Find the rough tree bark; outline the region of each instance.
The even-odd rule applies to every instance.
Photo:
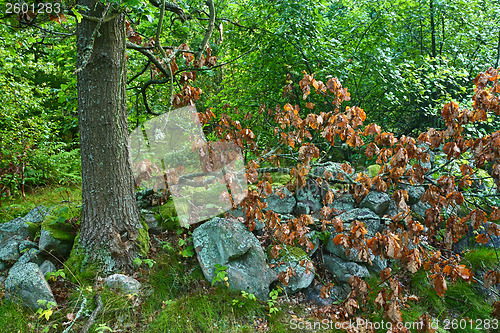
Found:
[[[147,246],[147,232],[141,225],[136,204],[128,138],[126,103],[126,54],[125,17],[123,13],[106,14],[108,9],[96,0],[80,0],[79,4],[90,9],[85,15],[101,18],[107,16],[100,23],[84,19],[77,25],[78,79],[78,100],[82,171],[82,192],[83,200],[81,229],[76,251],[84,255],[84,262],[95,263],[104,271],[108,272],[130,268],[133,260],[140,252],[141,244]]]

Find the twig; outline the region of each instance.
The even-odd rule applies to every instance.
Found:
[[[101,298],[99,294],[97,294],[96,296],[95,294],[95,299],[97,306],[96,308],[90,317],[87,323],[82,330],[81,333],[87,333],[87,332],[94,323],[96,318],[98,314],[102,308],[103,304],[102,303]]]
[[[82,313],[86,306],[87,300],[84,296],[82,302],[82,303],[79,310],[76,315],[74,320],[71,322],[70,326],[67,327],[63,332],[64,333],[69,333],[72,327],[76,321],[82,314]]]

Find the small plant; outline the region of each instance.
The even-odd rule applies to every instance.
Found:
[[[242,297],[249,300],[256,301],[256,297],[254,294],[246,292],[242,290],[241,293]],[[242,307],[245,303],[247,301],[243,300],[233,299],[232,302],[233,306],[237,306]]]
[[[213,277],[211,285],[214,286],[215,283],[219,282],[224,283],[228,288],[229,286],[228,279],[226,269],[228,268],[227,266],[223,266],[219,264],[216,264],[215,267],[215,276]]]
[[[45,277],[47,281],[49,280],[56,281],[58,276],[62,278],[65,279],[66,277],[64,270],[65,269],[61,269],[54,272],[47,272],[45,275]]]
[[[178,243],[178,244],[180,248],[179,254],[180,254],[184,257],[193,257],[194,255],[194,247],[192,244],[192,232],[188,232],[189,237],[187,239],[179,238]],[[179,236],[183,231],[185,230],[181,228],[180,228],[176,231]]]
[[[274,289],[269,293],[270,299],[267,301],[269,309],[269,314],[272,314],[278,312],[277,303],[278,296],[279,292],[279,289]]]
[[[143,263],[149,266],[149,268],[152,268],[156,263],[156,261],[152,259],[144,259],[136,258],[133,260],[133,264],[138,265],[136,266],[141,266]]]
[[[115,332],[112,329],[104,324],[99,324],[95,331],[95,332],[99,333],[108,332]]]
[[[55,306],[56,308],[56,303],[45,300],[38,300],[37,303],[45,307],[45,310],[43,307],[38,309],[36,312],[37,315],[38,313],[39,318],[44,317],[48,321],[52,315],[54,311],[52,310]]]

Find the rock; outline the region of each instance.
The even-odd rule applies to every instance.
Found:
[[[135,279],[131,277],[121,274],[114,274],[109,276],[105,279],[105,283],[107,287],[113,289],[117,289],[126,294],[134,294],[139,292],[141,287],[141,283]]]
[[[286,188],[284,187],[279,189],[273,190],[273,194],[272,194],[263,200],[268,205],[266,209],[274,212],[280,214],[291,214],[296,204],[296,200],[293,194]]]
[[[402,186],[401,188],[407,191],[408,193],[408,204],[412,205],[415,204],[420,201],[420,200],[425,192],[426,191],[424,186]]]
[[[354,209],[355,204],[355,200],[351,194],[342,194],[338,199],[334,199],[334,201],[329,206],[333,211],[333,213],[335,216]]]
[[[19,252],[22,254],[26,249],[37,248],[38,248],[38,244],[34,242],[28,240],[24,240],[20,242],[19,247]]]
[[[307,250],[307,245],[301,245],[297,242],[299,241],[295,241],[295,244],[301,248],[306,252],[308,256],[311,256],[316,252],[320,245],[320,240],[318,236],[317,238],[317,232],[314,230],[312,230],[306,234],[306,237],[310,240],[314,247],[310,250]]]
[[[154,214],[149,213],[144,215],[144,220],[146,223],[148,227],[148,232],[151,234],[159,235],[160,234],[163,232],[163,228],[161,227]]]
[[[368,232],[366,237],[373,237],[381,228],[381,222],[379,216],[377,215],[369,209],[365,208],[358,208],[344,213],[338,216],[344,223],[344,228],[349,228],[351,223],[355,220],[357,220],[364,223],[366,228]]]
[[[44,260],[42,255],[42,251],[41,251],[37,249],[31,248],[26,251],[25,251],[14,265],[23,264],[24,264],[31,262],[40,265]]]
[[[0,261],[0,273],[6,270],[7,268],[6,264],[4,262]]]
[[[328,255],[324,254],[323,257],[325,268],[337,278],[341,282],[347,283],[351,276],[357,276],[361,278],[368,277],[370,274],[366,267],[357,263],[353,262],[346,261],[338,257]]]
[[[211,282],[215,276],[215,265],[218,264],[228,267],[226,271],[230,287],[237,290],[243,290],[247,292],[252,293],[261,299],[267,299],[269,292],[269,284],[276,280],[276,274],[267,266],[265,254],[257,238],[249,231],[244,226],[241,222],[235,219],[224,219],[216,217],[211,220],[201,225],[194,230],[193,235],[193,241],[198,260],[206,279]]]
[[[24,239],[20,236],[16,235],[10,237],[4,241],[0,244],[0,259],[4,262],[9,262],[13,263],[18,260],[20,256],[19,249],[19,245],[23,240]]]
[[[42,205],[36,207],[29,211],[27,215],[24,218],[25,221],[32,223],[41,223],[48,214],[49,214],[50,210],[49,208],[45,207]]]
[[[0,242],[15,235],[19,236],[24,239],[30,237],[30,226],[24,218],[19,217],[11,221],[1,224],[0,225]]]
[[[152,205],[152,197],[154,194],[154,190],[152,189],[147,189],[136,192],[136,200],[139,208],[144,208],[151,207]]]
[[[389,207],[387,211],[386,210],[386,215],[388,215],[390,217],[396,216],[398,213],[398,208],[396,202],[391,198],[389,205]]]
[[[306,186],[301,188],[299,187],[296,192],[297,208],[299,207],[299,202],[309,207],[309,213],[314,212],[320,211],[323,206],[322,200],[324,196],[328,190],[328,185],[325,181],[321,186],[313,179],[309,178],[306,181]],[[295,213],[299,214],[298,212]]]
[[[333,177],[330,179],[335,179],[348,180],[348,177],[350,177],[354,174],[354,170],[350,173],[346,173],[343,169],[341,163],[330,162],[326,162],[322,164],[315,167],[311,170],[310,175],[314,177],[323,177],[324,172],[327,171],[331,173]]]
[[[359,250],[355,249],[350,249],[350,251],[346,251],[342,245],[334,245],[333,238],[337,235],[335,234],[327,240],[324,249],[328,253],[347,261],[355,262],[361,264],[374,273],[378,273],[387,267],[387,260],[378,256],[372,254],[371,250],[369,250],[370,256],[371,264],[358,258]]]
[[[303,202],[298,202],[295,208],[295,209],[294,213],[298,215],[309,215],[311,211],[309,205]]]
[[[73,239],[67,236],[67,234],[62,232],[60,234],[51,229],[51,231],[47,230],[42,227],[39,243],[40,250],[46,251],[60,256],[65,258],[69,257],[73,244]]]
[[[368,208],[379,216],[383,216],[388,209],[391,199],[387,193],[375,191],[370,191],[366,197],[360,202],[360,208]]]
[[[56,303],[54,296],[39,267],[36,263],[16,264],[10,270],[8,276],[5,282],[6,294],[7,299],[20,299],[24,305],[29,307],[34,310],[45,307],[37,302],[39,300]]]
[[[425,220],[426,216],[425,211],[431,207],[428,203],[424,203],[420,201],[417,202],[417,203],[410,206],[410,207],[413,212],[413,213],[417,215],[416,218],[419,220]]]
[[[56,272],[56,267],[50,260],[46,260],[40,265],[40,269],[43,275],[46,276],[47,273],[52,272]]]
[[[308,301],[316,305],[321,306],[327,306],[332,304],[333,302],[331,298],[322,298],[320,297],[321,293],[321,288],[322,286],[318,284],[319,285],[312,286],[314,285],[310,285],[307,289],[306,287],[302,292],[305,296]]]
[[[278,274],[287,270],[288,267],[292,268],[295,274],[289,278],[289,283],[284,287],[287,292],[292,294],[300,290],[308,287],[312,282],[315,276],[315,270],[313,266],[308,272],[306,272],[307,268],[299,263],[303,260],[305,260],[312,264],[311,260],[304,250],[299,247],[289,246],[283,246],[277,259],[271,259],[271,264],[277,264],[279,265],[272,269]]]

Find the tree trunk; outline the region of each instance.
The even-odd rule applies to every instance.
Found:
[[[89,49],[97,23],[83,19],[77,27],[78,77],[78,87],[79,128],[81,148],[82,176],[82,196],[83,201],[81,227],[78,246],[84,253],[86,261],[96,264],[106,272],[128,269],[139,252],[141,236],[145,234],[139,219],[135,196],[128,138],[126,103],[126,81],[125,16],[120,14],[113,19],[102,24],[95,38],[93,48]],[[90,8],[86,15],[102,18],[104,6],[96,0],[80,0],[79,4]]]

